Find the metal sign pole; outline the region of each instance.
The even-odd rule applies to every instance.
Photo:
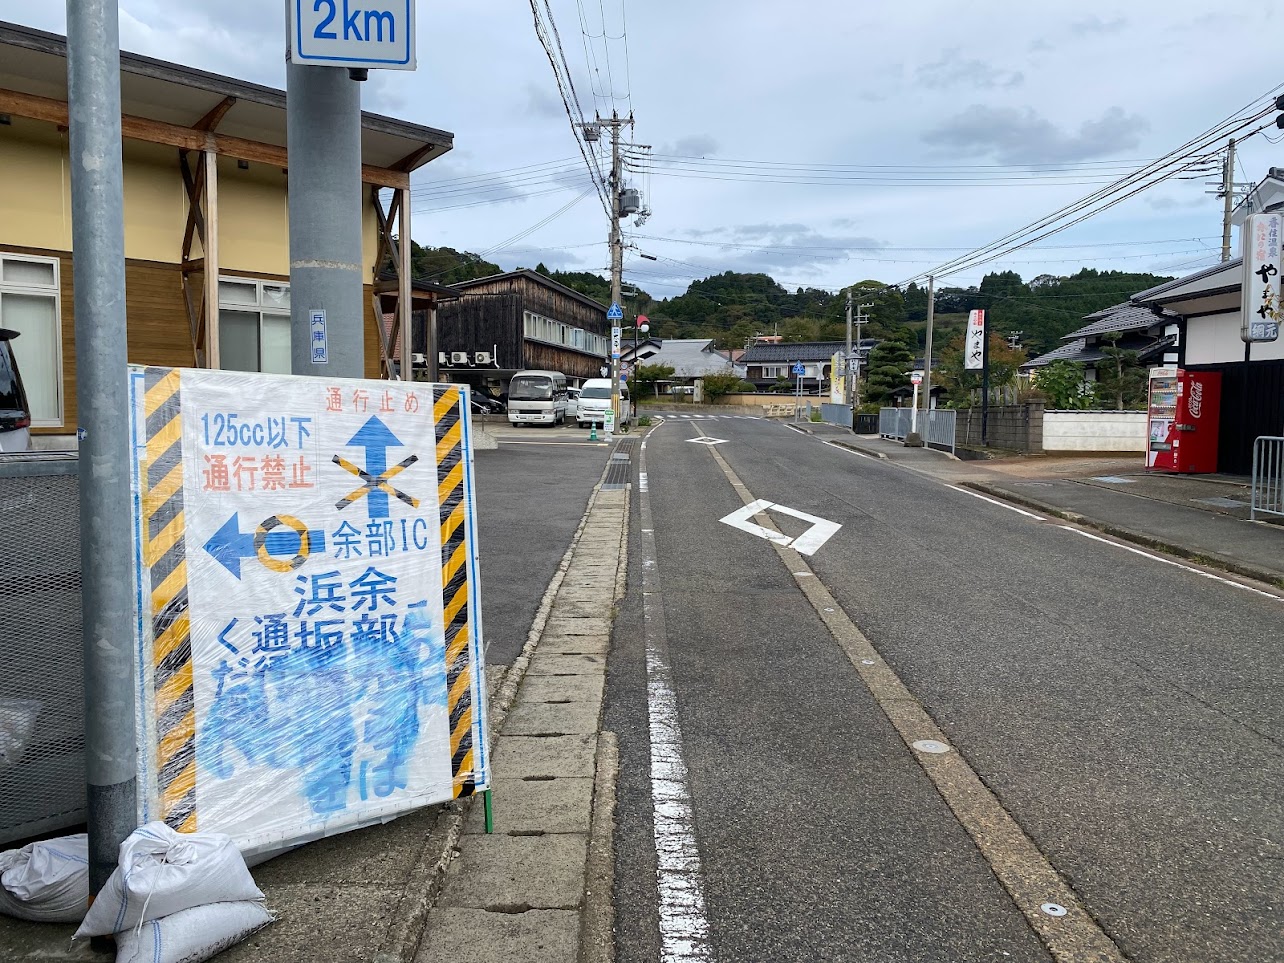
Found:
[[[134,607],[126,334],[126,315],[118,0],[67,0],[67,58],[72,200],[79,453],[82,467],[80,492],[82,628],[84,660],[85,744],[89,850],[89,892],[96,895],[117,864],[119,845],[137,826],[134,664]]]
[[[345,68],[287,63],[287,95],[288,203],[290,246],[292,374],[356,378],[364,378],[362,240],[361,141],[360,87]]]

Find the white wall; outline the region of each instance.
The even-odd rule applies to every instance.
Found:
[[[1244,358],[1244,343],[1240,340],[1241,316],[1237,310],[1229,313],[1189,319],[1187,323],[1186,342],[1186,364],[1190,366],[1208,364],[1242,362]],[[1278,341],[1267,343],[1255,343],[1252,348],[1252,360],[1284,359],[1284,335]]]
[[[1145,452],[1147,447],[1146,413],[1130,411],[1049,411],[1044,412],[1043,443],[1044,451],[1090,451]]]

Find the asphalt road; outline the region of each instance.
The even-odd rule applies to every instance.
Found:
[[[495,449],[474,452],[477,506],[482,619],[488,664],[510,665],[523,648],[538,606],[567,549],[608,459],[607,447],[582,445],[582,433],[552,428],[544,434],[517,437]]]
[[[644,544],[637,508],[648,499],[659,591],[647,604],[661,607],[692,810],[709,943],[705,960],[1053,960],[1024,915],[1041,916],[1000,884],[994,855],[975,844],[958,799],[946,801],[799,586],[814,575],[936,723],[1083,909],[1066,917],[1099,927],[1130,960],[1230,963],[1284,959],[1284,871],[1281,728],[1284,717],[1284,665],[1278,657],[1284,603],[983,501],[917,474],[835,448],[774,422],[737,419],[670,420],[650,436],[646,450],[647,492],[635,488],[632,547]],[[631,550],[630,593],[622,609],[610,665],[606,726],[620,734],[621,762],[616,843],[617,952],[622,963],[660,959],[661,912],[657,892],[640,554]],[[744,504],[713,450],[690,441],[704,433],[727,441],[714,448],[747,493],[842,525],[795,577],[768,541],[718,521]],[[773,511],[770,518],[788,536],[802,535],[808,524]]]

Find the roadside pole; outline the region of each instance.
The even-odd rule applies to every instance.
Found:
[[[930,423],[932,372],[933,334],[934,324],[934,276],[928,276],[928,300],[926,326],[924,370],[924,408],[927,413],[926,417]]]
[[[288,206],[290,246],[292,374],[299,375],[364,378],[362,236],[360,87],[345,68],[289,63],[287,69]]]
[[[990,358],[989,331],[987,326],[983,333],[982,390],[982,447],[988,447],[988,429],[989,395],[990,379],[989,381]]]
[[[81,582],[87,812],[90,900],[97,894],[117,864],[119,845],[137,826],[134,678],[134,609],[129,436],[118,0],[67,0],[67,56],[73,235],[79,453],[81,467],[80,502]]]
[[[852,329],[853,325],[852,296],[849,290],[846,297],[846,351],[844,356],[845,374],[845,393],[844,402],[850,407],[853,403],[853,395],[854,379],[851,372],[851,361],[853,354],[853,348]]]

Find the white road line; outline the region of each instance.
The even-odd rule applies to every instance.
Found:
[[[810,434],[803,429],[791,424],[787,424],[786,427],[794,431],[806,435]]]
[[[1099,536],[1068,525],[1062,525],[1061,528],[1086,538],[1118,548],[1162,563],[1205,578],[1231,586],[1277,601],[1284,601],[1284,596],[1264,591],[1218,575],[1127,545],[1117,541]]]
[[[847,447],[833,442],[826,441],[822,443],[829,447],[870,460],[877,460],[873,456]]]
[[[640,484],[639,507],[642,549],[643,628],[646,650],[648,724],[650,740],[650,771],[653,806],[653,837],[657,862],[658,919],[660,934],[660,963],[711,963],[715,960],[706,912],[700,862],[681,731],[668,652],[667,630],[659,576],[652,513],[645,487]],[[641,454],[639,469],[645,480],[646,454]]]
[[[1047,521],[1045,517],[1025,510],[986,496],[959,486],[948,485],[944,487],[969,495],[996,506],[1004,508],[1030,518],[1040,521]]]
[[[646,472],[640,472],[639,477],[639,488],[641,492],[647,492],[649,483],[648,480],[648,476]]]

